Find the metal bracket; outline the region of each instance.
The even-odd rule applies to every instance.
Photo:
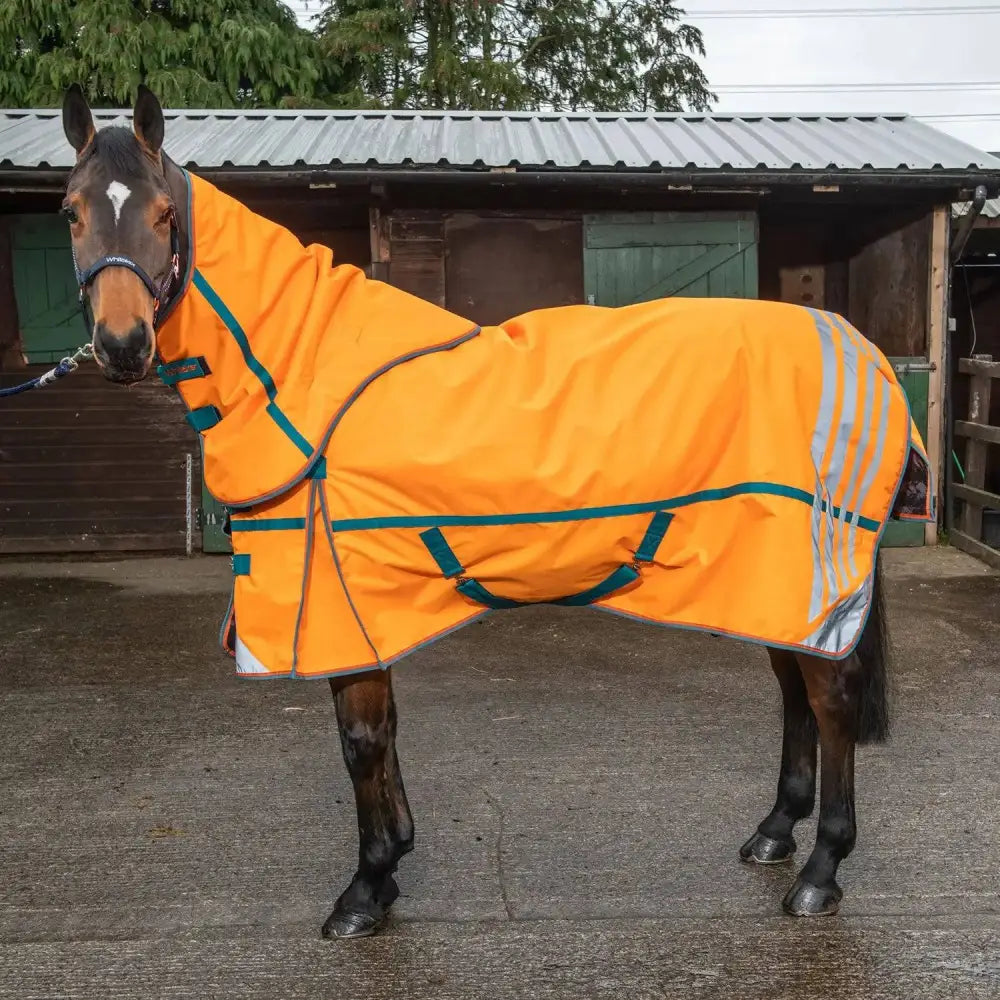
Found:
[[[914,372],[929,372],[937,370],[936,362],[916,362],[914,363],[903,363],[892,366],[897,375],[905,375]]]

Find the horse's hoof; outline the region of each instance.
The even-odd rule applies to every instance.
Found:
[[[323,938],[349,939],[372,936],[384,925],[389,908],[399,895],[398,885],[392,875],[386,875],[377,889],[373,891],[369,883],[357,876],[337,901],[333,911],[324,924],[321,931]]]
[[[797,878],[795,882],[785,897],[782,904],[785,911],[794,916],[832,916],[838,912],[843,893],[839,886],[834,882],[827,886],[817,886]]]
[[[375,934],[380,928],[384,921],[384,916],[377,916],[369,913],[347,912],[341,912],[334,910],[323,925],[321,932],[323,937],[327,939],[349,939],[366,937]]]
[[[740,848],[740,857],[742,861],[753,864],[770,865],[782,864],[791,861],[797,846],[794,839],[790,837],[786,840],[778,840],[757,832]]]

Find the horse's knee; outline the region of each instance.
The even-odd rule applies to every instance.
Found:
[[[391,732],[388,718],[384,718],[376,722],[361,720],[355,720],[343,726],[341,732],[341,738],[345,760],[349,771],[353,774],[365,772],[373,762],[380,761],[384,756],[390,744]]]

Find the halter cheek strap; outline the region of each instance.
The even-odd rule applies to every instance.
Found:
[[[175,220],[171,217],[171,246],[172,256],[170,268],[158,286],[145,270],[132,258],[118,254],[105,255],[84,271],[79,268],[74,248],[72,252],[73,262],[77,280],[81,305],[84,306],[89,287],[99,273],[109,267],[123,267],[131,271],[140,278],[154,300],[153,325],[155,329],[161,303],[167,299],[173,283],[179,275],[180,250],[178,229]],[[84,320],[87,325],[86,314]]]

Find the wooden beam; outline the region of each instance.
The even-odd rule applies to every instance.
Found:
[[[969,486],[964,484],[953,484],[953,492],[955,496],[970,504],[981,508],[988,507],[1000,510],[1000,494],[996,494],[986,490]]]
[[[956,435],[977,441],[995,444],[1000,444],[1000,427],[993,426],[976,422],[964,421],[955,421],[954,431]]]
[[[976,373],[970,379],[968,417],[967,425],[1000,432],[1000,428],[989,427],[991,388],[992,383],[989,374]],[[987,468],[988,444],[979,433],[968,437],[964,478],[966,487],[979,491],[984,491]],[[964,534],[976,540],[982,537],[982,505],[966,502],[962,514],[961,529]],[[989,359],[974,359],[974,364],[991,364]]]
[[[980,541],[969,536],[954,528],[949,534],[949,541],[957,548],[977,558],[995,568],[1000,570],[1000,551],[991,547]]]
[[[7,220],[0,218],[0,370],[21,370],[27,366],[20,334],[18,312],[13,276],[13,253]]]
[[[959,360],[959,370],[961,373],[992,378],[1000,377],[1000,362],[978,358],[963,358]]]
[[[389,266],[391,260],[389,227],[390,216],[383,206],[375,204],[370,207],[369,212],[370,247],[371,251],[371,278],[388,282]]]
[[[950,206],[938,206],[933,210],[930,243],[928,284],[927,335],[928,359],[934,366],[929,375],[926,449],[929,461],[937,481],[938,511],[944,511],[945,452],[943,411],[944,405],[944,374],[946,363],[945,351],[947,318],[947,286],[949,267]],[[925,527],[925,544],[937,544],[938,525],[929,522]]]

